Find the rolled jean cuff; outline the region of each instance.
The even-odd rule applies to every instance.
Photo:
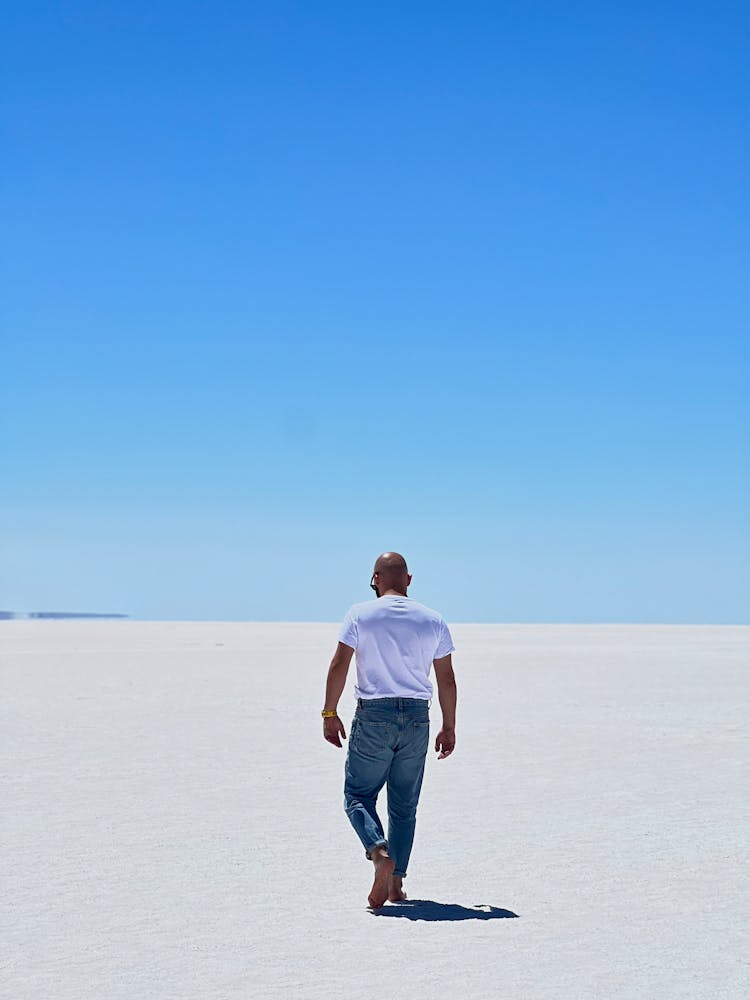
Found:
[[[366,851],[366,856],[368,860],[372,860],[372,853],[375,849],[379,847],[383,847],[387,850],[387,840],[381,840],[372,844]]]
[[[392,877],[394,877],[404,879],[406,876],[406,872],[398,870],[399,869],[395,869],[392,873]]]

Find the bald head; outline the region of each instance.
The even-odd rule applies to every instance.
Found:
[[[390,591],[396,593],[406,595],[411,579],[405,558],[401,554],[394,552],[385,552],[376,559],[374,567],[373,582],[379,597]]]
[[[401,554],[393,552],[385,552],[376,559],[374,571],[381,573],[408,573],[407,563],[405,559]]]

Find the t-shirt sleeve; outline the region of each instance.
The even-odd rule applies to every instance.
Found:
[[[351,608],[346,615],[339,631],[338,640],[356,650],[358,643],[358,635],[356,618]]]
[[[441,658],[456,650],[448,627],[444,620],[441,620],[440,625],[438,646],[433,659]]]

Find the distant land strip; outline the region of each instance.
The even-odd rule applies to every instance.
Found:
[[[115,618],[128,618],[129,614],[115,613],[78,612],[56,611],[44,611],[20,612],[0,610],[0,620],[17,619],[59,619],[104,618],[108,619]]]

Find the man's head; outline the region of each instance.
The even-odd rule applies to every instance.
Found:
[[[406,595],[408,587],[411,583],[412,577],[408,572],[406,561],[401,554],[393,552],[385,552],[376,559],[373,574],[370,585],[379,598],[387,593],[392,593]]]

